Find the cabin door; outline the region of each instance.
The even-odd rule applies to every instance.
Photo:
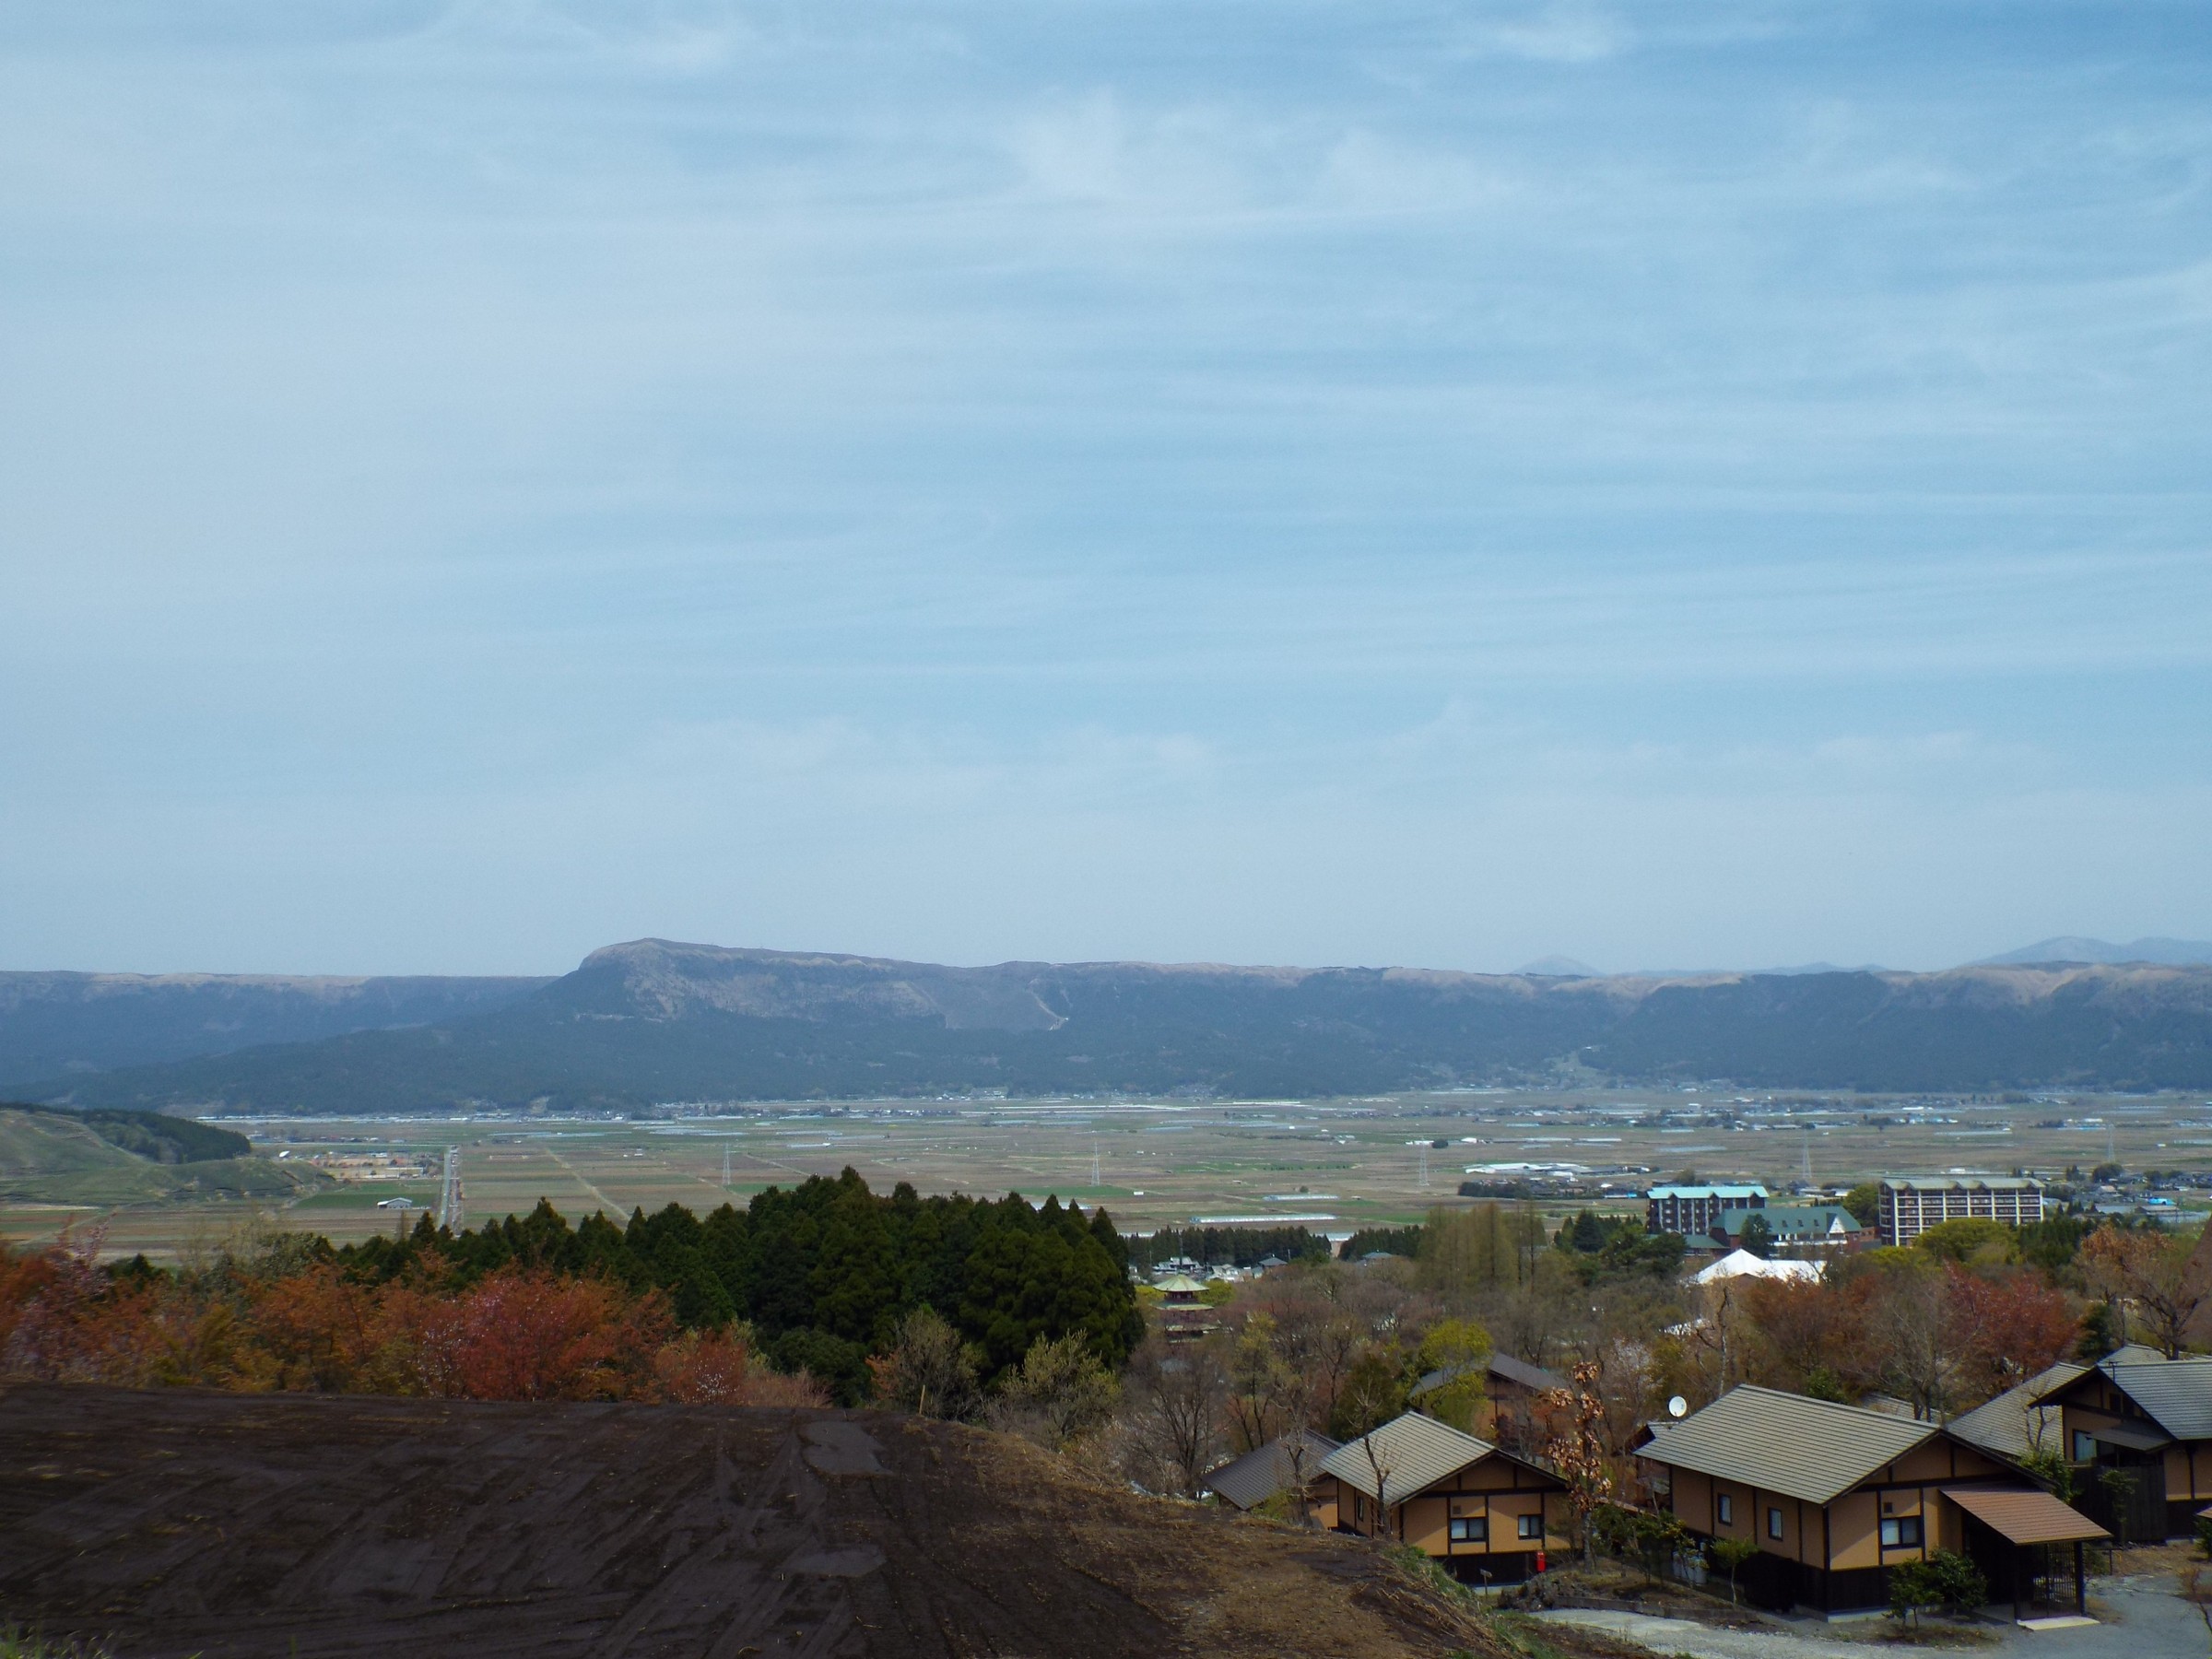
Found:
[[[2111,1530],[2116,1542],[2126,1544],[2163,1542],[2167,1533],[2165,1466],[2162,1452],[2142,1452],[2106,1445],[2088,1472],[2090,1488],[2079,1508]]]

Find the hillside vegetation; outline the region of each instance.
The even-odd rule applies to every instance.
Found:
[[[287,1198],[328,1182],[316,1171],[254,1157],[246,1137],[227,1130],[149,1113],[99,1111],[81,1114],[21,1104],[0,1104],[0,1198],[18,1202],[115,1206],[194,1198]]]
[[[1144,1335],[1123,1241],[1102,1209],[1088,1218],[1056,1203],[918,1195],[907,1184],[879,1196],[851,1171],[698,1216],[677,1205],[618,1226],[594,1212],[573,1228],[549,1206],[455,1234],[423,1218],[412,1234],[336,1248],[316,1235],[265,1230],[226,1245],[209,1262],[166,1272],[139,1260],[100,1269],[80,1246],[13,1255],[0,1244],[0,1376],[246,1388],[611,1399],[751,1399],[749,1380],[768,1366],[845,1405],[866,1399],[875,1385],[870,1359],[893,1348],[909,1316],[925,1311],[964,1347],[974,1385],[998,1384],[1040,1345],[1065,1344],[1089,1367],[1118,1368]]]
[[[1334,1095],[1574,1076],[1732,1081],[1744,1086],[1967,1090],[2055,1085],[2120,1088],[2212,1087],[2212,969],[2142,965],[1964,969],[1932,975],[1871,972],[1575,979],[1381,970],[1013,964],[977,970],[643,941],[594,952],[577,971],[495,1010],[428,1027],[367,1032],[49,1082],[37,1098],[84,1106],[147,1108],[184,1102],[290,1113],[438,1110],[468,1103],[629,1108],[657,1101],[872,1097],[973,1091]]]

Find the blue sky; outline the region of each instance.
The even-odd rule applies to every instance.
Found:
[[[171,4],[15,0],[0,32],[0,967],[369,971],[562,971],[592,946],[641,934],[969,961],[1113,957],[1504,968],[1559,952],[1609,969],[1836,960],[1938,967],[2054,934],[2212,935],[2212,29],[2202,6],[1151,4]]]

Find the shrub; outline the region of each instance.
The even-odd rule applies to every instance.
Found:
[[[1736,1575],[1740,1568],[1758,1553],[1758,1546],[1751,1539],[1722,1537],[1710,1540],[1705,1548],[1709,1559],[1727,1574],[1733,1605],[1737,1599]]]
[[[1901,1619],[1932,1606],[1952,1615],[1967,1615],[1978,1610],[1989,1599],[1985,1577],[1967,1558],[1951,1551],[1937,1550],[1924,1560],[1902,1563],[1889,1570],[1890,1602],[1893,1613]]]

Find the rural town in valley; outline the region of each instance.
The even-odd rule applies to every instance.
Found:
[[[2212,1642],[2212,18],[2204,0],[12,0],[0,9],[0,1659],[2203,1659]]]

